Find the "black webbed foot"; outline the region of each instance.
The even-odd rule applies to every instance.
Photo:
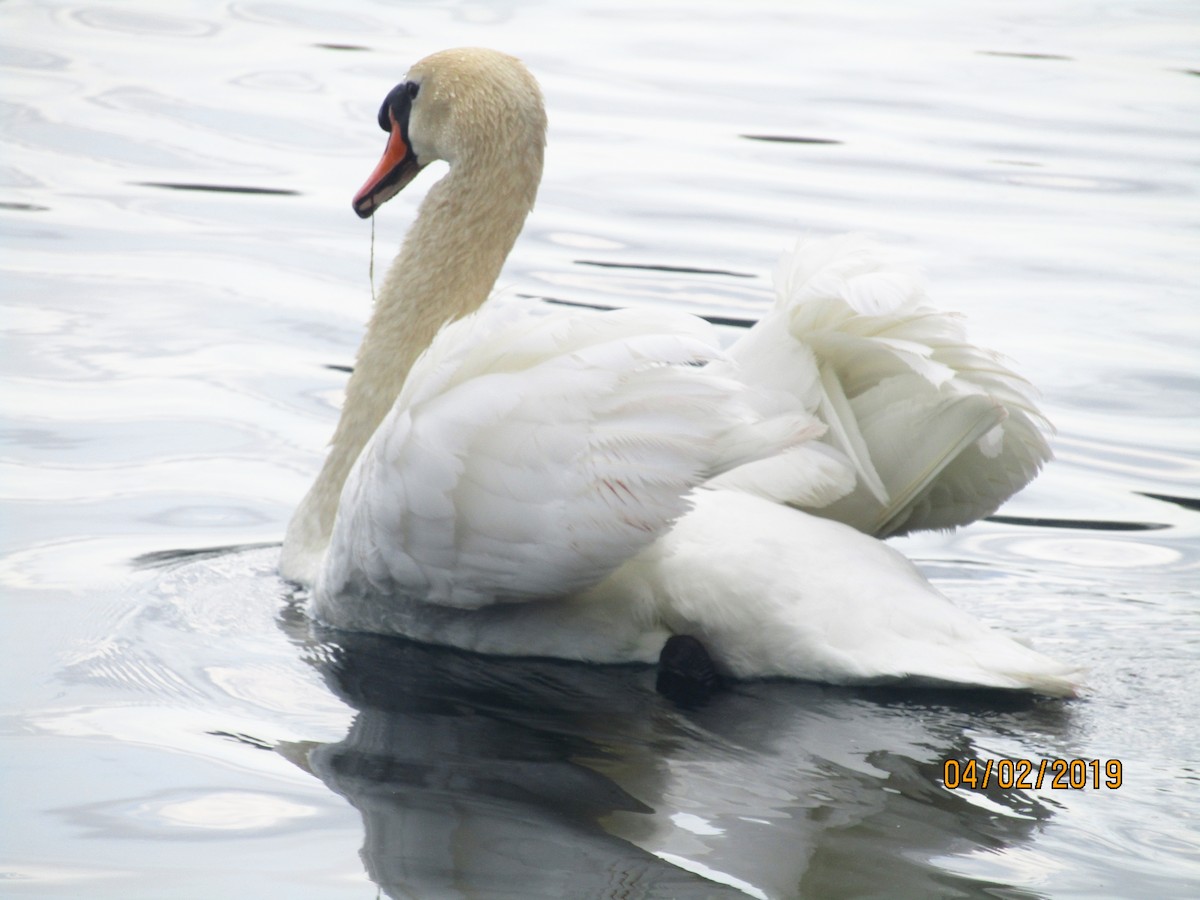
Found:
[[[704,646],[700,641],[690,635],[673,635],[666,641],[660,654],[656,688],[660,694],[680,706],[691,707],[701,705],[724,686],[724,681]]]

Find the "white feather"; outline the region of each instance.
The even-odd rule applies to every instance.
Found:
[[[665,313],[570,313],[513,321],[507,313],[497,329],[486,309],[445,329],[415,367],[397,404],[368,443],[346,482],[316,595],[323,608],[344,605],[344,597],[420,596],[424,602],[464,608],[560,595],[594,584],[666,531],[687,506],[689,490],[732,466],[782,451],[821,433],[820,425],[800,412],[763,419],[745,400],[753,392],[714,371],[690,364],[717,357],[716,336],[700,319]]]
[[[917,270],[896,261],[865,237],[849,235],[823,240],[803,240],[779,263],[776,307],[728,351],[741,378],[789,395],[829,426],[825,441],[843,454],[857,481],[852,491],[831,501],[816,504],[781,479],[774,498],[882,537],[920,529],[952,528],[988,515],[1036,474],[1051,455],[1043,433],[1049,427],[1031,402],[1029,385],[1000,362],[996,354],[968,343],[960,317],[926,306],[924,282]],[[735,471],[721,481],[725,487],[737,487],[739,476]]]

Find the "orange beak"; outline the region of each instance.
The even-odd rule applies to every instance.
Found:
[[[369,218],[378,207],[394,196],[413,179],[423,166],[418,160],[407,139],[407,122],[398,122],[394,113],[389,110],[388,114],[391,124],[389,139],[382,157],[375,169],[354,197],[352,205],[359,218]]]

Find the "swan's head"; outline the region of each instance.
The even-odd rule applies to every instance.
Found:
[[[464,48],[438,52],[418,62],[386,97],[379,112],[379,126],[390,135],[382,160],[352,201],[356,214],[365,219],[408,184],[425,165],[438,159],[447,161],[452,167],[491,166],[498,168],[518,166],[534,170],[535,180],[540,176],[547,120],[538,83],[518,59],[489,49]]]

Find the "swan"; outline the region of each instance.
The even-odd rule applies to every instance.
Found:
[[[836,684],[900,682],[1023,690],[1063,696],[1076,692],[1076,671],[985,625],[951,603],[881,537],[924,528],[948,529],[987,514],[1031,479],[1050,454],[1030,388],[991,353],[967,344],[961,321],[926,306],[921,277],[860,236],[802,240],[779,266],[776,306],[726,351],[710,324],[684,313],[638,310],[531,310],[486,300],[534,202],[542,172],[547,120],[538,84],[519,60],[492,50],[466,48],[439,52],[418,62],[382,102],[378,124],[389,135],[382,159],[352,202],[358,216],[369,217],[435,159],[449,163],[448,172],[431,186],[380,288],[323,467],[289,523],[280,558],[281,575],[308,588],[313,616],[337,628],[399,635],[482,653],[555,657],[601,663],[655,662],[672,635],[699,639],[723,676],[809,679]]]

